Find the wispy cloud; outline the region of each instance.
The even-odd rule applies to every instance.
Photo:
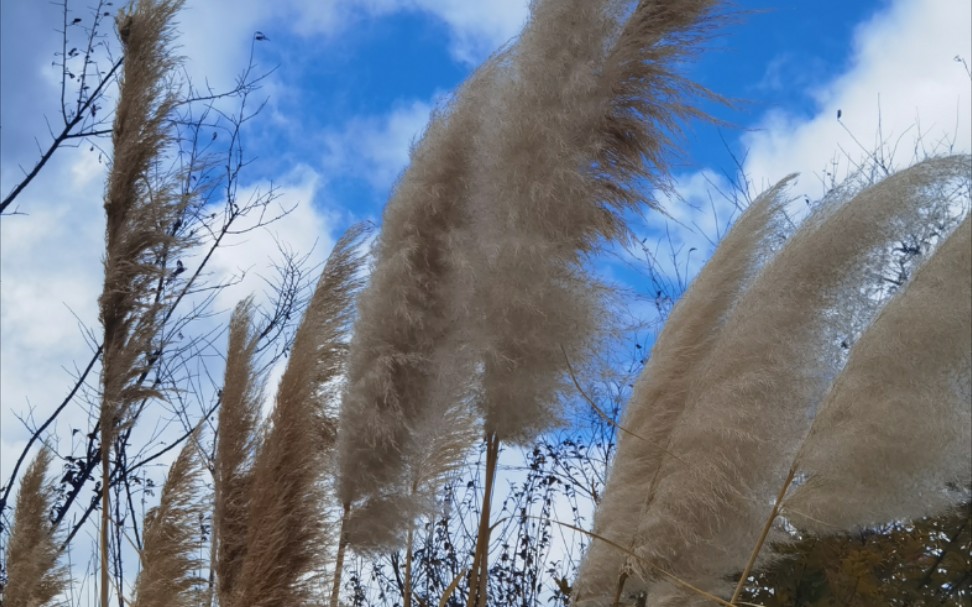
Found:
[[[24,193],[24,209],[30,215],[8,217],[0,222],[1,255],[0,264],[3,286],[0,290],[0,330],[2,349],[0,360],[0,399],[5,404],[0,410],[0,424],[4,429],[0,472],[6,477],[16,460],[15,447],[23,444],[28,434],[13,415],[26,413],[29,406],[36,418],[43,419],[65,395],[73,382],[70,373],[91,355],[79,326],[97,329],[97,302],[101,283],[104,228],[101,201],[104,165],[90,164],[87,150],[69,150],[48,164],[46,177]]]
[[[397,106],[385,115],[357,117],[346,122],[341,130],[326,135],[323,167],[330,173],[348,175],[364,180],[377,190],[382,191],[390,187],[408,162],[411,146],[422,135],[433,107],[432,103],[423,101],[412,101]]]
[[[476,66],[499,47],[517,34],[522,28],[529,14],[529,0],[493,0],[489,2],[473,2],[466,0],[344,0],[336,2],[321,3],[314,0],[291,0],[287,2],[301,18],[295,29],[303,35],[333,33],[351,25],[357,20],[364,17],[382,17],[401,12],[416,12],[428,15],[447,26],[449,33],[449,49],[454,59],[469,66]]]
[[[430,13],[448,25],[451,33],[450,49],[454,57],[465,64],[474,65],[479,63],[500,46],[516,35],[522,28],[528,15],[528,2],[524,0],[494,0],[490,2],[470,2],[466,0],[392,0],[388,3],[404,7],[414,7]]]

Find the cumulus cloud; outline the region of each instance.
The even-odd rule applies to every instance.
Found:
[[[883,147],[890,165],[901,168],[926,153],[972,150],[972,104],[969,75],[955,57],[969,54],[972,44],[972,4],[947,0],[899,0],[856,29],[848,70],[810,92],[818,108],[811,118],[798,117],[781,110],[768,113],[754,131],[742,138],[748,153],[745,169],[756,190],[762,190],[791,172],[803,173],[797,189],[814,197],[824,193],[830,180],[825,170],[841,177],[875,150]]]
[[[0,410],[0,425],[3,429],[0,471],[5,480],[29,434],[15,416],[29,413],[42,421],[65,396],[73,382],[72,375],[77,365],[85,365],[92,351],[83,334],[83,328],[97,329],[97,304],[102,278],[102,254],[104,247],[104,223],[101,217],[101,189],[105,166],[91,163],[87,150],[66,150],[46,167],[45,179],[39,180],[25,193],[22,205],[28,215],[7,217],[0,221],[0,274],[4,278],[0,293],[0,400],[4,405]],[[86,420],[80,422],[73,427],[85,427]]]
[[[806,91],[815,102],[815,110],[809,116],[780,109],[770,110],[740,140],[746,151],[743,168],[754,196],[792,172],[802,173],[791,191],[797,202],[789,208],[796,219],[806,207],[799,201],[820,198],[835,180],[840,181],[877,151],[890,170],[902,168],[929,153],[969,152],[972,148],[972,89],[966,67],[954,58],[972,50],[972,4],[947,0],[897,0],[856,28],[847,70]],[[681,280],[694,275],[712,250],[710,240],[723,231],[734,207],[721,193],[730,191],[727,183],[708,168],[679,178],[677,199],[666,206],[673,219],[661,220],[663,234],[655,246],[662,275]],[[769,62],[762,86],[778,84],[780,62],[788,59],[784,56]],[[704,255],[689,258],[687,254],[693,246]]]
[[[449,32],[449,49],[454,59],[470,66],[477,65],[499,47],[515,36],[522,28],[529,13],[529,0],[492,0],[488,2],[474,2],[467,0],[348,0],[321,3],[314,0],[289,0],[283,4],[297,19],[295,29],[301,35],[333,34],[351,26],[359,19],[387,16],[400,12],[417,12],[425,14],[446,25]]]
[[[676,176],[673,190],[660,200],[664,213],[649,211],[645,216],[632,219],[630,227],[641,240],[615,250],[614,262],[607,270],[611,280],[634,287],[635,291],[648,300],[638,299],[629,303],[628,312],[640,322],[659,320],[659,305],[663,311],[683,291],[709,258],[727,229],[740,213],[745,201],[724,176],[708,169]]]
[[[284,0],[274,3],[257,0],[238,0],[230,11],[223,4],[208,2],[189,2],[180,20],[183,37],[184,54],[191,58],[190,69],[198,84],[206,79],[218,89],[229,88],[233,78],[244,66],[255,31],[264,31],[272,41],[279,36],[278,43],[290,36],[315,37],[333,41],[339,37],[353,35],[355,24],[364,19],[390,16],[402,12],[419,12],[444,24],[449,34],[449,49],[454,59],[469,66],[475,66],[519,32],[528,16],[528,0],[494,0],[490,2],[471,2],[467,0],[338,0],[326,2],[315,0]]]
[[[218,294],[214,303],[217,309],[230,312],[240,300],[251,295],[257,296],[257,303],[269,303],[266,299],[266,285],[276,279],[275,265],[280,262],[282,253],[291,253],[301,256],[308,256],[308,267],[320,267],[334,244],[333,227],[338,218],[323,211],[319,192],[321,180],[318,174],[308,166],[299,166],[273,186],[277,202],[272,205],[266,216],[282,215],[278,220],[262,229],[253,229],[257,217],[246,218],[241,225],[234,227],[234,232],[243,232],[229,237],[213,256],[208,265],[214,280],[234,283]],[[270,191],[271,184],[266,181],[249,185],[238,193],[239,201],[253,200]]]

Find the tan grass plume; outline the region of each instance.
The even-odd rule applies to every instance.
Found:
[[[364,227],[360,225],[348,230],[336,244],[329,257],[296,335],[288,363],[280,382],[269,426],[254,464],[244,560],[231,604],[240,607],[296,607],[324,602],[318,590],[329,556],[329,546],[336,537],[333,504],[326,481],[331,472],[337,425],[336,408],[340,388],[337,384],[345,370],[348,333],[353,312],[354,297],[360,287],[364,256],[360,249]]]
[[[664,569],[712,593],[726,590],[725,576],[743,569],[794,454],[838,368],[840,338],[874,311],[860,289],[884,263],[883,252],[898,230],[921,223],[929,212],[946,210],[955,200],[942,192],[969,174],[968,156],[928,159],[854,195],[848,202],[829,207],[817,218],[811,218],[764,269],[739,301],[701,369],[695,374],[681,420],[672,432],[668,450],[636,531],[636,549],[649,565],[638,567],[643,580],[651,581],[657,569]]]
[[[783,516],[800,527],[823,533],[936,514],[967,497],[972,481],[972,236],[972,218],[967,217],[885,308],[852,349],[846,366],[832,387],[794,464],[798,474],[805,478],[783,501]]]
[[[155,394],[134,383],[146,366],[146,360],[157,334],[160,306],[155,293],[160,280],[165,278],[166,269],[158,265],[158,255],[165,250],[174,255],[185,243],[170,235],[172,227],[187,203],[169,183],[159,188],[153,186],[153,165],[171,139],[166,123],[177,100],[168,80],[177,62],[169,53],[173,32],[173,19],[182,1],[159,2],[143,0],[119,17],[127,31],[125,72],[121,78],[119,102],[113,132],[114,153],[105,200],[107,223],[104,291],[100,299],[100,316],[105,332],[102,380],[103,387],[102,430],[107,444],[124,419],[129,406],[135,401]]]
[[[624,215],[647,204],[647,185],[666,186],[669,178],[665,157],[672,151],[669,133],[678,133],[678,118],[698,114],[689,104],[692,94],[703,92],[675,73],[677,62],[693,52],[693,44],[710,25],[711,1],[680,2],[670,9],[657,2],[571,1],[541,0],[532,4],[530,20],[511,52],[505,75],[482,110],[491,126],[480,138],[471,207],[473,218],[465,234],[474,284],[470,341],[483,358],[482,402],[485,430],[505,442],[524,442],[559,422],[559,396],[569,388],[564,351],[573,362],[587,359],[602,322],[602,294],[585,269],[586,256],[608,240],[626,236]]]
[[[205,580],[199,575],[202,564],[198,557],[202,544],[200,524],[208,505],[201,497],[200,475],[202,468],[197,441],[197,434],[192,434],[170,469],[162,489],[159,505],[147,513],[144,529],[144,546],[140,555],[141,570],[136,581],[132,607],[194,607],[201,604],[204,593]]]
[[[382,229],[375,246],[375,262],[367,287],[361,295],[350,352],[347,387],[341,412],[339,492],[341,501],[359,511],[362,530],[372,529],[367,543],[384,543],[400,538],[411,510],[402,500],[403,481],[414,449],[423,449],[416,437],[428,419],[442,418],[450,405],[464,398],[469,389],[471,370],[470,356],[457,336],[456,325],[462,322],[464,304],[456,286],[463,269],[456,261],[455,232],[466,219],[466,202],[473,158],[471,153],[482,127],[479,109],[489,93],[500,59],[492,58],[445,105],[434,112],[423,137],[412,149],[409,167],[398,182],[384,212]],[[397,520],[367,514],[381,509]],[[381,505],[390,497],[399,501],[393,509]]]
[[[630,544],[662,461],[669,447],[670,434],[682,414],[691,383],[712,346],[733,306],[751,280],[785,202],[785,189],[792,175],[757,198],[735,224],[673,310],[652,349],[652,353],[636,384],[620,425],[632,434],[623,433],[619,438],[618,451],[597,510],[593,532],[623,545]],[[622,584],[627,556],[608,544],[593,538],[574,583],[573,599],[576,605],[600,605],[613,598]]]
[[[214,509],[215,573],[220,604],[230,605],[244,559],[250,507],[253,496],[251,489],[253,460],[258,446],[258,424],[263,383],[256,366],[255,356],[258,339],[253,326],[253,304],[251,298],[238,303],[231,320],[225,374],[219,413],[214,488],[215,492]]]
[[[124,71],[119,81],[119,98],[112,132],[113,156],[104,203],[107,221],[104,288],[99,301],[100,318],[104,331],[101,383],[102,403],[100,418],[102,471],[101,606],[108,607],[108,506],[110,453],[115,436],[129,421],[127,416],[133,403],[158,393],[141,385],[139,379],[148,368],[150,355],[155,349],[163,304],[160,289],[166,277],[165,260],[174,258],[187,243],[171,234],[188,201],[171,181],[160,183],[154,168],[171,137],[167,122],[177,100],[170,80],[178,61],[170,52],[174,31],[174,16],[183,4],[182,0],[141,0],[119,13],[117,24],[125,55]]]
[[[55,599],[67,588],[67,573],[63,567],[57,566],[60,553],[48,516],[54,505],[54,486],[46,482],[46,475],[52,456],[48,448],[42,448],[26,471],[20,485],[6,559],[8,579],[3,590],[3,604],[8,607],[42,607],[55,604]]]

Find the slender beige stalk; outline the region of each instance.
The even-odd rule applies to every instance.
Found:
[[[453,579],[444,591],[438,603],[439,607],[447,607],[448,604],[459,585],[462,579],[466,577],[468,570],[463,570],[455,575]]]
[[[236,586],[235,607],[298,607],[322,602],[324,598],[316,596],[317,576],[325,574],[336,506],[326,484],[331,467],[336,434],[337,383],[345,370],[348,330],[352,315],[354,297],[360,287],[364,256],[360,251],[363,226],[352,227],[338,242],[327,262],[310,303],[295,337],[287,367],[281,379],[269,426],[254,465],[244,562]]]
[[[262,394],[262,381],[255,366],[257,339],[252,322],[253,306],[251,299],[238,303],[231,320],[225,375],[220,406],[215,468],[214,537],[216,556],[213,567],[216,573],[217,593],[220,605],[230,605],[244,558],[251,499],[252,461],[258,445],[257,425]]]
[[[406,532],[405,551],[404,577],[403,590],[403,599],[402,603],[403,607],[411,607],[412,601],[412,576],[413,554],[414,528],[415,526],[414,521],[409,521],[408,527]]]
[[[119,97],[112,134],[114,151],[104,204],[107,222],[104,289],[100,301],[100,317],[104,330],[104,347],[102,361],[101,454],[102,484],[102,511],[100,540],[101,570],[100,605],[107,607],[109,598],[108,541],[111,448],[117,432],[128,422],[127,415],[132,403],[156,394],[137,383],[137,378],[146,369],[148,355],[156,348],[155,340],[159,329],[161,304],[152,298],[153,290],[166,270],[156,263],[163,250],[175,255],[183,244],[169,233],[187,203],[170,183],[155,188],[151,170],[170,138],[166,123],[176,101],[169,78],[178,61],[169,52],[174,33],[173,19],[183,0],[141,0],[118,14],[117,24],[125,55],[125,67],[119,82]]]
[[[105,440],[111,434],[102,432],[101,477],[104,485],[101,492],[101,506],[102,510],[100,540],[99,548],[100,562],[101,603],[102,607],[107,607],[109,600],[109,592],[108,588],[109,580],[109,533],[108,528],[110,517],[108,513],[109,505],[109,489],[107,481],[110,477],[108,446]]]
[[[4,605],[8,607],[40,607],[54,604],[54,600],[66,589],[67,582],[66,571],[57,565],[60,552],[47,516],[54,504],[54,487],[45,480],[52,453],[43,447],[29,467],[21,481],[7,553],[8,579],[3,591]]]
[[[633,435],[622,434],[619,438],[618,451],[595,515],[594,534],[631,546],[632,530],[636,528],[657,477],[660,464],[668,453],[671,432],[682,414],[690,384],[716,340],[727,316],[755,273],[759,258],[786,201],[785,190],[792,175],[758,197],[730,230],[671,313],[636,384],[620,425]],[[574,599],[577,605],[595,604],[613,595],[617,604],[627,578],[624,569],[628,557],[608,544],[594,540],[585,555],[574,584]]]
[[[146,515],[144,530],[144,547],[140,555],[141,567],[136,583],[132,607],[196,607],[205,595],[205,580],[198,575],[201,565],[197,555],[202,543],[198,527],[206,508],[205,502],[200,498],[200,476],[202,468],[195,434],[186,443],[169,472],[162,490],[160,504]]]
[[[671,449],[680,459],[664,458],[655,488],[636,533],[638,553],[649,562],[713,593],[726,589],[725,576],[744,567],[801,440],[809,428],[812,415],[837,372],[840,339],[873,314],[873,304],[861,287],[884,264],[883,250],[900,229],[921,224],[928,215],[944,213],[955,201],[944,191],[968,174],[969,157],[951,157],[926,160],[865,190],[806,224],[767,266],[735,307],[704,365],[695,375],[683,414],[672,433]],[[652,573],[641,566],[642,577],[650,581]]]
[[[473,561],[470,570],[467,607],[486,607],[488,600],[488,558],[491,526],[490,522],[492,498],[500,442],[495,433],[490,433],[485,437],[486,451],[486,459],[484,473],[484,491]]]
[[[735,604],[744,589],[755,564],[763,548],[774,523],[779,515],[783,498],[789,489],[795,477],[796,469],[795,464],[789,470],[777,495],[770,512],[747,562],[741,573],[729,602]]]
[[[350,514],[350,506],[346,504],[342,506],[342,514],[339,533],[338,546],[336,554],[334,572],[330,597],[330,607],[339,607],[340,589],[346,550],[348,545],[347,530]]]

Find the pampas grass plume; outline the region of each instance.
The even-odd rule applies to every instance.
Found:
[[[885,308],[853,347],[846,366],[830,391],[797,458],[795,468],[805,478],[783,502],[783,513],[793,524],[822,533],[936,514],[967,497],[972,483],[972,319],[972,218],[967,217]]]
[[[238,303],[231,320],[224,384],[220,406],[215,469],[214,531],[216,544],[214,567],[218,586],[217,591],[221,604],[230,606],[244,558],[250,504],[253,496],[251,491],[253,458],[258,446],[257,428],[262,394],[262,382],[254,363],[258,339],[253,327],[253,303],[248,299]]]
[[[660,465],[669,447],[670,435],[681,416],[692,380],[709,352],[733,306],[755,273],[761,253],[785,202],[785,189],[792,175],[758,197],[734,225],[671,313],[636,384],[621,424],[630,434],[621,434],[617,454],[597,510],[593,532],[621,544],[629,544],[650,497]],[[627,557],[612,546],[594,539],[580,566],[575,586],[576,605],[598,605],[615,594]]]
[[[200,497],[199,475],[202,467],[195,433],[190,436],[170,470],[163,486],[159,505],[147,514],[144,530],[144,546],[140,556],[142,567],[136,582],[132,607],[192,607],[199,605],[203,595],[204,580],[197,574],[202,564],[196,556],[201,548],[200,522],[208,505]]]
[[[829,208],[819,217],[812,217],[783,247],[738,302],[689,390],[685,411],[671,434],[670,457],[665,457],[656,485],[636,533],[636,550],[651,566],[641,566],[642,578],[651,579],[659,567],[712,592],[723,590],[725,576],[743,569],[798,447],[809,428],[812,416],[837,372],[839,338],[873,315],[873,302],[858,295],[869,277],[884,263],[881,253],[902,226],[919,225],[930,212],[944,212],[954,201],[942,189],[968,175],[969,157],[957,156],[925,160],[857,193],[846,203]]]
[[[314,577],[325,573],[333,521],[326,478],[331,470],[336,433],[337,382],[345,368],[347,331],[352,317],[354,296],[359,288],[364,257],[360,250],[360,240],[365,228],[359,225],[350,229],[336,244],[329,257],[295,337],[287,367],[281,379],[270,423],[253,467],[244,562],[237,582],[233,604],[240,607],[289,607],[314,604],[323,601],[316,589],[321,582]]]
[[[375,246],[375,262],[368,285],[359,298],[358,315],[350,350],[347,387],[341,413],[339,490],[341,502],[364,507],[367,500],[380,500],[399,491],[413,448],[423,449],[411,435],[426,419],[441,418],[450,406],[469,392],[472,364],[468,353],[457,338],[456,328],[464,313],[459,284],[462,267],[456,253],[455,232],[466,219],[465,203],[472,160],[471,150],[481,127],[479,108],[485,102],[498,67],[499,57],[487,61],[444,107],[434,112],[422,140],[412,149],[410,165],[400,179],[384,211],[382,229]],[[401,530],[400,523],[389,526]]]
[[[54,505],[54,489],[45,479],[52,455],[46,448],[42,448],[29,467],[21,481],[7,553],[8,579],[3,591],[3,604],[8,607],[40,607],[54,604],[54,600],[67,588],[67,572],[56,564],[61,551],[56,542],[48,516]]]

